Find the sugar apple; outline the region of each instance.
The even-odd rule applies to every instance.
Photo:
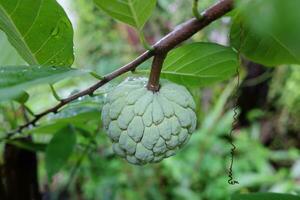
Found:
[[[133,78],[131,77],[122,82],[106,95],[102,113],[102,120],[104,128],[113,143],[113,151],[118,155],[124,158],[130,163],[140,165],[148,163],[158,162],[167,157],[171,156],[189,140],[190,136],[196,128],[196,124],[195,103],[191,95],[185,87],[175,84],[165,80],[161,80],[161,86],[159,92],[152,92],[146,88],[148,78]]]

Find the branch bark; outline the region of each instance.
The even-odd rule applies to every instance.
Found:
[[[91,95],[99,88],[113,79],[125,73],[133,70],[141,64],[155,55],[167,54],[169,51],[184,41],[188,39],[193,35],[214,21],[223,16],[227,13],[233,9],[233,0],[221,0],[214,5],[203,12],[200,20],[193,18],[178,26],[171,32],[164,37],[151,47],[154,49],[146,51],[141,55],[131,62],[104,77],[103,79],[90,87],[74,95],[67,98],[63,99],[55,106],[37,115],[35,115],[34,119],[23,125],[19,126],[19,128],[7,134],[6,140],[18,133],[20,133],[25,129],[32,126],[35,126],[38,121],[43,117],[50,113],[57,113],[62,107],[71,102],[83,96],[87,95]]]

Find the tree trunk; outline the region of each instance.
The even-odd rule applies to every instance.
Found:
[[[3,174],[2,178],[5,186],[6,200],[40,200],[41,196],[39,192],[38,180],[37,169],[37,162],[36,153],[26,150],[10,144],[6,144],[4,154],[4,165]]]
[[[3,166],[0,166],[0,198],[1,200],[5,200],[7,199],[5,190],[5,186],[3,180],[4,175],[3,170]]]

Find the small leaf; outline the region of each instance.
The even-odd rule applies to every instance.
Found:
[[[238,62],[237,55],[231,48],[211,43],[194,43],[192,44],[185,45],[171,51],[168,55],[164,63],[162,71],[162,76],[172,81],[180,83],[191,86],[206,86],[216,82],[225,80],[232,76],[236,71],[237,66],[238,68]]]
[[[0,27],[6,34],[11,44],[15,47],[18,52],[29,64],[34,65],[72,66],[73,60],[73,28],[66,14],[60,5],[54,0],[0,0]]]
[[[156,3],[156,0],[149,0],[145,1],[141,0],[94,0],[95,3],[104,11],[109,15],[114,18],[132,26],[138,29],[142,29],[144,25],[151,15],[152,12],[155,7]]]
[[[287,1],[277,0],[270,1],[258,0],[236,0],[237,8],[237,14],[234,19],[230,35],[231,44],[249,59],[268,66],[274,66],[284,64],[300,64],[300,41],[299,37],[300,33],[300,28],[298,20],[300,17],[300,13],[298,9],[300,6],[300,0],[291,0]]]
[[[296,196],[287,194],[271,193],[256,193],[252,194],[243,194],[233,195],[232,200],[299,200],[300,198],[300,196]]]
[[[67,161],[70,156],[72,153],[76,144],[76,137],[75,130],[71,126],[67,126],[56,133],[51,140],[46,149],[46,153],[45,158],[46,168],[48,175],[49,180],[51,180],[52,176],[60,170]]]
[[[13,99],[20,97],[21,93],[25,90],[29,88],[38,84],[53,83],[63,79],[63,78],[70,77],[76,75],[82,74],[82,71],[66,67],[49,67],[43,66],[45,67],[35,66],[5,66],[0,68],[0,101]]]

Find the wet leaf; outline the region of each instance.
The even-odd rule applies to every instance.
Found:
[[[5,32],[10,42],[16,49],[21,56],[31,65],[42,65],[65,66],[71,66],[73,62],[73,28],[66,14],[60,5],[54,0],[0,0],[0,29]]]
[[[59,171],[68,160],[68,159],[72,153],[76,144],[76,134],[74,128],[70,126],[68,126],[58,131],[53,137],[46,149],[46,153],[45,157],[46,167],[48,175],[49,180],[51,180],[52,176]]]
[[[64,67],[49,67],[43,66],[45,67],[37,66],[5,66],[0,68],[0,101],[14,99],[20,97],[25,90],[38,84],[43,84],[47,83],[52,84],[63,79],[64,78],[73,76],[78,75],[84,73],[82,71],[70,68]],[[22,98],[22,100],[26,100],[26,98]]]

